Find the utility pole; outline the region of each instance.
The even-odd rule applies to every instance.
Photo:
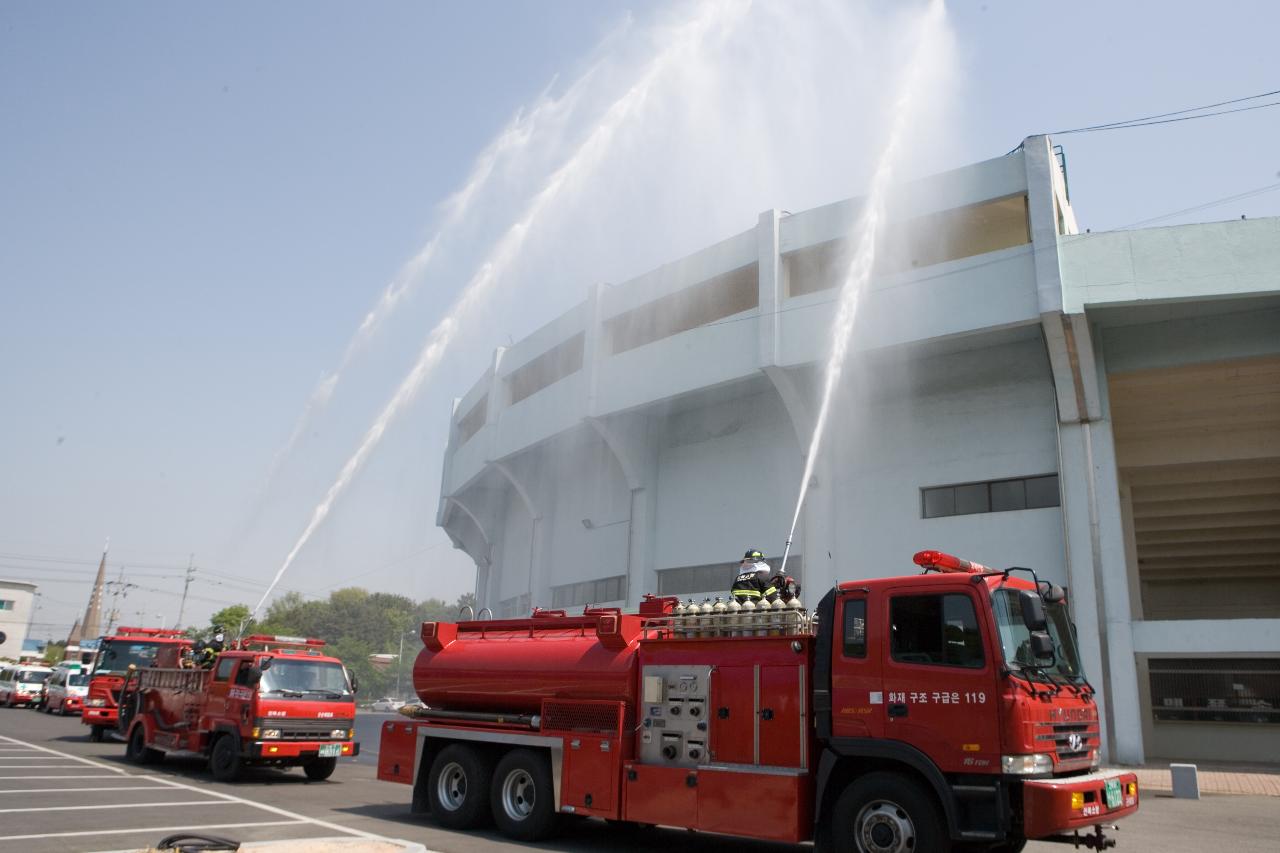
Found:
[[[183,591],[178,616],[175,625],[176,629],[181,630],[181,625],[185,609],[185,605],[189,588],[194,576],[195,571],[194,562],[194,554],[190,554],[189,563],[186,571]]]
[[[118,601],[121,596],[126,594],[126,589],[132,584],[125,584],[124,580],[125,566],[121,564],[120,573],[118,580],[107,585],[113,586],[112,597],[112,607],[108,617],[108,625],[105,634],[110,634],[117,622],[119,617]]]

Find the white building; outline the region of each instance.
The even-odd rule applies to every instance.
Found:
[[[1069,588],[1087,671],[1101,692],[1110,755],[1123,763],[1154,757],[1249,759],[1280,754],[1280,265],[1280,220],[1270,219],[1090,234],[1077,233],[1064,172],[1047,137],[1031,137],[1014,153],[910,184],[896,197],[875,278],[862,300],[855,350],[800,523],[789,571],[801,575],[808,601],[839,580],[912,572],[912,553],[933,547],[996,567],[1027,566]],[[766,211],[756,227],[618,286],[592,286],[585,301],[509,348],[498,350],[475,386],[455,404],[437,521],[478,565],[478,600],[502,615],[590,603],[635,605],[644,592],[702,596],[724,592],[745,547],[780,555],[796,501],[849,233],[860,207],[857,198],[794,214]]]
[[[37,585],[19,581],[0,580],[0,659],[17,661],[21,658],[31,619]]]

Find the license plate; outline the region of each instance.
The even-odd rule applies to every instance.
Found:
[[[337,757],[342,755],[342,744],[337,743],[325,744],[319,747],[319,757]],[[1108,787],[1108,800],[1110,800],[1110,790]],[[1119,797],[1118,788],[1117,789],[1117,798]]]
[[[1119,807],[1122,802],[1122,796],[1121,783],[1119,779],[1107,779],[1104,787],[1106,804],[1109,809],[1113,809]]]

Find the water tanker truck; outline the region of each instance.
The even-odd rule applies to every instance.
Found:
[[[1061,841],[1096,849],[1114,845],[1110,823],[1137,810],[1139,795],[1135,773],[1099,770],[1100,730],[1094,691],[1084,677],[1061,589],[1022,569],[997,571],[932,550],[914,555],[922,574],[844,582],[827,592],[812,615],[796,607],[759,612],[646,596],[636,615],[590,606],[580,615],[536,609],[530,618],[426,623],[412,678],[421,701],[382,725],[378,777],[412,786],[412,808],[451,828],[473,828],[492,820],[504,834],[524,842],[546,838],[569,815],[786,842],[815,841],[819,849],[891,853],[960,850],[1017,851],[1030,839]]]

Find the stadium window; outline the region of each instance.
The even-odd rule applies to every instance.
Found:
[[[625,599],[625,575],[605,578],[552,587],[552,607],[557,609],[580,605],[589,605]]]
[[[488,399],[486,394],[458,421],[458,445],[464,444],[482,428],[488,416]]]
[[[13,610],[15,607],[15,600],[10,600],[0,599],[0,610]]]
[[[921,489],[922,516],[930,518],[1053,507],[1060,506],[1058,474],[1005,479],[984,482],[925,487]]]

